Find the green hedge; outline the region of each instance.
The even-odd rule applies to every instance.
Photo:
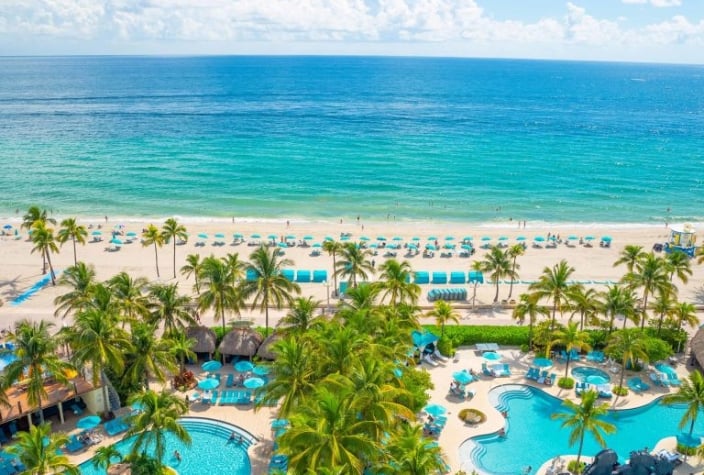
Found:
[[[528,326],[497,326],[479,325],[465,326],[445,325],[445,336],[452,341],[453,347],[468,346],[478,343],[485,343],[489,342],[501,345],[514,346],[520,346],[528,342]],[[424,325],[423,328],[437,335],[440,335],[440,330],[438,326],[434,325]]]

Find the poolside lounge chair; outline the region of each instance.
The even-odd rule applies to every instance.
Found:
[[[495,373],[488,368],[486,363],[482,363],[482,372],[485,376],[489,376],[494,377],[495,375]]]
[[[437,367],[439,364],[434,360],[433,359],[430,354],[424,354],[422,361],[434,367]]]
[[[628,380],[627,385],[629,388],[635,392],[642,392],[648,389],[649,389],[649,385],[645,383],[638,377],[633,377]]]
[[[432,356],[437,360],[441,362],[446,362],[449,360],[445,356],[441,354],[439,350],[436,348],[433,353]]]
[[[547,370],[542,370],[544,371],[541,371],[536,381],[541,384],[545,384],[545,382],[548,376],[548,374]]]
[[[231,373],[229,373],[226,380],[226,387],[229,388],[234,386],[234,375]]]
[[[603,398],[611,398],[613,395],[610,385],[606,384],[604,385],[600,385],[596,387],[596,388],[598,392],[598,397]]]
[[[669,373],[666,373],[667,381],[671,386],[680,386],[681,382],[678,378],[677,374],[673,372]]]
[[[104,424],[104,429],[109,436],[114,436],[123,432],[126,432],[129,428],[129,426],[122,417],[119,417],[110,421],[109,421]]]
[[[538,368],[534,367],[530,367],[528,371],[526,372],[525,377],[527,379],[532,380],[536,380],[539,376],[539,372]]]
[[[79,439],[78,435],[74,434],[69,439],[69,441],[64,447],[67,452],[72,453],[85,449],[85,444]]]
[[[501,374],[501,376],[505,376],[506,377],[511,376],[510,364],[504,363],[502,369],[503,370]]]
[[[554,385],[556,380],[557,380],[557,376],[555,373],[551,373],[549,377],[545,379],[545,384],[550,386]]]

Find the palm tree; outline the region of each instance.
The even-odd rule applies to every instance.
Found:
[[[87,265],[82,262],[78,262],[77,264],[66,269],[58,281],[59,286],[69,286],[72,290],[55,298],[54,303],[56,307],[55,312],[55,316],[61,315],[62,319],[71,313],[82,309],[89,301],[92,297],[93,286],[95,285],[95,268],[91,265]]]
[[[163,326],[163,336],[169,336],[178,332],[195,323],[190,297],[178,294],[178,284],[156,284],[151,286],[149,292],[153,302],[150,320],[151,323]]]
[[[276,309],[280,309],[286,304],[290,304],[293,298],[293,294],[300,294],[300,286],[286,279],[282,274],[284,267],[294,265],[293,261],[286,259],[279,260],[277,248],[269,249],[260,247],[250,255],[250,261],[246,271],[254,278],[243,283],[243,296],[254,296],[251,306],[252,311],[259,306],[260,311],[265,312],[265,322],[266,334],[268,334],[269,324],[269,307],[273,305]]]
[[[268,383],[261,399],[257,404],[269,404],[281,401],[279,412],[281,417],[286,417],[290,414],[295,412],[296,408],[311,394],[317,381],[315,375],[316,363],[313,358],[311,346],[305,339],[300,339],[294,336],[289,336],[273,344],[273,351],[276,357],[272,365],[273,380]]]
[[[105,373],[106,368],[117,374],[122,374],[124,367],[123,353],[130,349],[130,342],[127,333],[118,326],[115,318],[107,313],[92,309],[77,314],[72,326],[67,328],[69,343],[73,349],[73,357],[76,367],[83,367],[87,364],[91,366],[93,387],[103,386],[104,413],[110,412],[108,393],[108,382]]]
[[[158,260],[158,248],[164,244],[164,236],[155,225],[149,224],[147,228],[143,230],[142,237],[142,243],[143,247],[154,245],[157,276],[159,278],[160,276]]]
[[[42,273],[46,273],[46,265],[48,262],[52,285],[56,285],[55,275],[51,260],[51,253],[58,253],[59,249],[56,242],[52,228],[46,227],[45,223],[41,221],[37,221],[33,227],[32,230],[31,240],[34,245],[31,252],[33,253],[37,251],[41,253],[43,260],[43,266]]]
[[[237,313],[241,309],[243,297],[236,287],[236,279],[235,270],[228,266],[224,260],[215,257],[211,255],[203,260],[200,267],[199,279],[204,288],[198,297],[198,306],[200,310],[205,310],[211,308],[214,310],[216,320],[220,319],[222,325],[223,333],[225,332],[225,311],[231,311]]]
[[[389,463],[384,465],[385,473],[416,475],[423,475],[435,473],[445,473],[447,468],[443,460],[442,452],[439,446],[433,443],[423,435],[421,425],[402,424],[398,427],[398,431],[391,436],[387,448],[391,459]]]
[[[600,311],[608,318],[608,333],[610,334],[613,330],[613,324],[616,316],[622,316],[624,319],[624,327],[629,320],[637,323],[638,317],[638,311],[636,307],[636,297],[634,292],[631,288],[618,285],[608,285],[606,291],[601,292],[601,296]]]
[[[618,331],[610,335],[607,347],[605,349],[606,353],[621,357],[622,365],[619,386],[623,388],[623,383],[626,369],[629,364],[633,365],[637,360],[647,362],[648,358],[644,341],[644,336],[641,331],[637,329],[625,330]]]
[[[447,302],[443,300],[437,300],[434,304],[434,308],[425,315],[428,317],[435,318],[436,323],[441,329],[441,334],[440,338],[442,339],[444,335],[444,327],[446,323],[453,322],[458,324],[460,316],[458,312]]]
[[[294,300],[288,313],[281,319],[280,324],[284,326],[286,332],[301,335],[306,334],[309,329],[322,321],[319,316],[314,315],[320,303],[312,297],[299,297]]]
[[[394,259],[389,259],[380,266],[381,273],[379,281],[375,284],[379,287],[382,300],[387,297],[389,298],[389,305],[394,306],[398,303],[402,303],[407,302],[415,306],[421,293],[420,286],[411,282],[411,276],[412,272],[410,263],[407,261],[399,262]]]
[[[655,314],[659,315],[658,319],[657,334],[659,336],[661,332],[662,324],[666,317],[671,317],[675,306],[676,302],[673,297],[670,293],[665,293],[659,295],[655,301],[651,305],[651,309]]]
[[[194,339],[188,338],[184,332],[177,331],[177,332],[169,334],[168,341],[172,354],[179,364],[179,374],[183,375],[186,370],[185,364],[187,360],[197,361],[197,356],[192,349],[196,342]]]
[[[366,462],[380,449],[380,445],[370,436],[381,423],[358,418],[359,411],[352,404],[352,398],[321,387],[291,418],[291,427],[278,439],[281,452],[289,456],[289,469],[296,473],[301,473],[310,470],[316,472],[319,467],[338,467],[347,466],[351,468],[350,473],[362,473]]]
[[[186,228],[184,225],[180,224],[173,218],[168,218],[165,222],[162,228],[161,234],[164,242],[169,242],[170,240],[173,244],[173,278],[176,278],[176,246],[177,240],[182,240],[186,241],[188,236]]]
[[[674,305],[672,313],[672,318],[677,324],[677,329],[678,333],[681,332],[683,324],[686,324],[693,328],[700,323],[696,308],[694,304],[687,302],[680,302]],[[679,352],[683,342],[679,339],[677,351]],[[685,337],[686,339],[686,332]]]
[[[676,274],[677,278],[684,284],[688,284],[688,277],[693,274],[691,267],[690,256],[679,250],[665,254],[666,267],[669,272],[669,276],[670,282],[674,285],[673,279]]]
[[[142,409],[130,418],[130,428],[127,433],[127,437],[136,436],[131,451],[131,455],[137,455],[153,448],[154,452],[154,458],[162,468],[166,447],[166,433],[174,436],[181,442],[191,444],[191,438],[187,430],[177,420],[188,412],[188,406],[181,397],[164,391],[160,393],[149,390],[131,396],[129,404],[138,404]]]
[[[649,295],[656,292],[661,293],[673,292],[675,288],[669,280],[668,269],[666,262],[663,258],[655,256],[652,252],[642,256],[636,263],[633,272],[630,272],[624,276],[623,281],[628,285],[634,289],[643,288],[641,312],[641,328],[644,328],[647,317],[647,307]]]
[[[696,251],[695,255],[697,258],[697,263],[700,264],[704,263],[704,246],[699,246]]]
[[[118,463],[123,460],[123,456],[113,444],[108,446],[100,447],[99,446],[91,460],[92,466],[97,469],[107,470],[113,463]]]
[[[646,254],[643,250],[643,246],[633,245],[626,245],[622,252],[620,254],[618,260],[614,262],[613,267],[616,267],[622,264],[626,266],[628,274],[629,273],[633,272],[636,263],[640,261]]]
[[[575,270],[574,268],[568,265],[567,261],[563,259],[551,268],[545,267],[538,281],[529,286],[529,290],[533,291],[540,298],[547,298],[553,301],[552,314],[551,329],[554,329],[556,318],[556,313],[559,308],[561,312],[566,302],[569,286],[569,281],[570,277]]]
[[[704,407],[704,378],[701,372],[697,371],[692,371],[687,379],[683,380],[680,387],[676,393],[667,395],[663,399],[663,403],[672,405],[685,404],[687,408],[679,424],[680,429],[684,429],[688,423],[690,424],[689,435],[691,438],[693,432],[694,426],[700,412]]]
[[[372,256],[371,251],[367,249],[363,249],[356,244],[351,242],[343,245],[341,251],[341,260],[336,263],[335,275],[349,278],[351,287],[357,287],[359,277],[364,280],[368,279],[369,275],[374,273],[374,269],[369,258]]]
[[[76,243],[85,244],[88,233],[84,225],[78,225],[75,218],[67,218],[61,221],[61,227],[58,232],[57,239],[62,245],[70,239],[73,245],[74,261],[74,265],[77,265],[77,260]]]
[[[111,278],[107,283],[113,297],[115,303],[118,309],[126,318],[130,322],[134,322],[138,316],[145,318],[149,315],[149,300],[145,293],[148,283],[147,279],[143,278],[133,278],[125,272],[120,272]]]
[[[50,335],[49,330],[54,325],[43,320],[39,322],[31,322],[27,320],[21,320],[15,324],[15,329],[7,335],[8,340],[15,345],[15,353],[16,359],[5,367],[6,383],[11,384],[26,378],[28,380],[27,387],[27,399],[29,404],[39,409],[41,421],[43,422],[42,400],[49,397],[44,385],[46,374],[51,374],[58,382],[66,384],[68,380],[64,373],[73,367],[70,364],[60,359],[57,353],[58,345],[58,340]]]
[[[337,256],[341,253],[343,247],[343,243],[337,241],[331,240],[325,240],[322,245],[323,249],[332,257],[333,261],[333,270],[332,274],[334,283],[334,295],[337,295],[338,290],[337,281],[337,269],[336,260]]]
[[[533,332],[533,328],[539,316],[549,317],[550,313],[547,307],[539,304],[540,298],[538,295],[532,294],[521,294],[518,302],[513,311],[512,315],[519,323],[523,324],[527,316],[529,320],[529,349],[532,349]]]
[[[594,390],[590,390],[583,393],[581,403],[577,404],[568,399],[563,401],[563,405],[567,411],[562,413],[555,413],[550,416],[554,419],[558,419],[563,421],[560,427],[572,429],[568,440],[571,446],[579,442],[577,461],[579,465],[582,453],[584,438],[588,431],[603,448],[606,444],[603,435],[612,434],[617,430],[615,426],[601,419],[601,418],[607,414],[609,409],[608,404],[597,404],[598,399],[598,395]]]
[[[186,264],[180,268],[180,273],[188,278],[192,275],[194,275],[195,282],[194,287],[196,294],[200,294],[200,287],[199,276],[201,269],[202,264],[200,260],[200,254],[190,254],[186,256]]]
[[[568,322],[567,326],[563,329],[554,330],[552,336],[553,340],[549,342],[546,352],[549,354],[552,347],[556,345],[565,346],[566,355],[567,355],[565,370],[565,377],[567,377],[569,373],[568,373],[572,350],[575,349],[580,351],[585,350],[590,351],[591,347],[588,342],[590,337],[588,333],[579,329],[577,322]]]
[[[56,220],[52,218],[48,217],[48,213],[46,209],[43,210],[36,206],[31,206],[23,217],[21,228],[30,230],[33,227],[35,223],[40,222],[45,223],[56,224]]]
[[[368,335],[360,333],[357,329],[352,326],[339,326],[334,324],[325,328],[317,340],[326,342],[316,352],[320,357],[319,365],[323,374],[327,374],[338,373],[344,375],[349,375],[356,370],[355,363],[358,354],[369,347],[370,339]]]
[[[28,431],[21,431],[17,433],[17,441],[11,446],[6,449],[8,453],[17,456],[22,464],[26,467],[21,473],[29,475],[42,475],[57,474],[80,475],[80,471],[77,466],[71,463],[60,449],[69,441],[67,435],[57,432],[52,432],[51,427],[48,423],[43,423],[37,426],[31,426]]]
[[[511,261],[507,253],[497,246],[493,246],[485,255],[483,260],[479,261],[478,267],[481,272],[488,274],[495,285],[496,290],[493,302],[498,302],[499,292],[499,285],[502,278],[508,277],[513,280],[515,278],[515,274],[511,266]]]
[[[131,349],[127,354],[126,359],[129,363],[124,374],[124,378],[131,382],[142,384],[149,390],[149,377],[153,376],[162,383],[166,380],[166,371],[172,371],[176,369],[177,365],[168,339],[155,337],[155,326],[140,323],[132,326],[131,339]]]
[[[584,329],[584,324],[590,322],[599,310],[599,305],[598,294],[596,290],[592,288],[585,289],[582,285],[573,285],[568,289],[567,298],[573,314],[578,313],[580,317],[580,330]]]
[[[520,265],[517,262],[517,258],[525,254],[525,248],[523,244],[516,244],[510,247],[507,251],[507,257],[512,260],[511,274],[514,276],[511,278],[508,299],[511,299],[513,287],[514,279],[518,278],[517,270],[520,269]]]

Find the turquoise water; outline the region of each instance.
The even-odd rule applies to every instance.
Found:
[[[5,352],[0,353],[0,371],[4,370],[5,367],[9,364],[17,359],[16,355],[12,352],[8,351],[3,351]]]
[[[0,163],[11,186],[0,198],[0,217],[16,217],[15,211],[38,203],[61,215],[159,217],[166,215],[331,220],[360,216],[365,220],[447,220],[507,224],[509,218],[539,222],[623,222],[704,221],[704,70],[703,66],[426,58],[303,57],[98,57],[0,58]]]
[[[239,445],[228,441],[233,430],[241,432],[238,428],[219,422],[210,422],[205,419],[193,418],[181,419],[182,425],[188,430],[193,443],[188,447],[167,432],[166,438],[167,442],[166,457],[164,463],[176,469],[180,475],[251,475],[250,463],[246,449]],[[93,467],[91,461],[87,461],[79,467],[82,475],[105,475],[105,470],[98,470]],[[132,438],[114,444],[123,455],[129,453],[132,443]],[[173,455],[176,449],[181,455],[180,463]],[[246,440],[250,439],[250,435],[242,433]]]
[[[550,419],[551,414],[563,411],[560,400],[538,389],[526,386],[514,385],[495,388],[490,391],[490,398],[498,398],[499,408],[508,411],[506,438],[490,435],[470,439],[459,448],[461,457],[486,472],[498,475],[508,474],[515,475],[520,474],[523,468],[529,465],[535,468],[557,455],[576,454],[578,448],[568,446],[569,430],[560,428],[561,422]],[[684,408],[666,406],[656,401],[646,406],[635,409],[614,411],[605,419],[617,426],[617,433],[606,437],[608,447],[614,449],[622,460],[627,459],[631,450],[653,447],[662,438],[679,434],[678,424],[684,412]],[[586,435],[583,455],[593,456],[601,449],[591,435]],[[695,434],[704,434],[704,416],[701,416],[695,426]]]
[[[586,381],[588,377],[593,376],[597,376],[603,378],[605,382],[609,382],[611,378],[609,374],[601,369],[590,367],[574,367],[571,371],[572,376],[579,381],[582,382]]]

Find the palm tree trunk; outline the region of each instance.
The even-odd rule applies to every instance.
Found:
[[[641,324],[641,330],[645,329],[644,328],[645,322],[647,318],[646,309],[647,309],[648,293],[647,287],[644,292],[643,301],[642,311]]]
[[[173,277],[175,280],[176,276],[176,237],[173,237],[174,241],[173,242]]]
[[[493,301],[496,302],[498,301],[499,293],[499,279],[497,278],[495,283],[496,289],[495,296]]]
[[[109,398],[107,388],[107,379],[105,375],[104,375],[102,371],[100,371],[100,377],[102,381],[102,387],[104,403],[104,413],[107,420],[107,416],[110,411],[109,402]]]
[[[626,368],[627,364],[627,360],[625,357],[623,361],[621,375],[619,385],[622,389],[623,388],[623,384]]]
[[[579,446],[577,460],[576,458],[577,465],[579,465],[582,453],[583,447],[584,438],[585,434],[585,430],[583,428],[582,431],[580,439],[580,444]]]
[[[52,286],[56,286],[55,276],[52,264],[50,258],[50,253],[47,249],[46,254],[47,262],[48,262]]]
[[[508,299],[510,299],[512,295],[513,285],[513,279],[514,281],[513,275],[515,275],[516,259],[515,257],[513,260],[512,271],[512,275],[510,283],[509,293],[508,295]]]
[[[76,242],[75,235],[72,239],[73,243],[74,262],[74,266],[77,265],[77,255],[76,246]]]
[[[267,287],[265,287],[264,298],[263,302],[265,306],[265,336],[268,336],[269,322],[269,315],[268,311],[269,307],[268,297],[269,293],[268,292]]]
[[[334,252],[333,252],[332,256],[333,260],[333,270],[332,274],[334,282],[334,290],[333,295],[338,295],[337,277],[336,268],[336,256]]]
[[[158,279],[160,277],[158,259],[158,251],[156,243],[154,244],[155,248],[155,258],[157,275]]]
[[[532,344],[533,324],[533,318],[531,317],[529,321],[529,330],[528,341],[529,351],[532,350]]]
[[[569,377],[568,376],[569,365],[571,356],[571,348],[569,352],[566,352],[567,357],[566,361],[565,374],[565,378]]]
[[[556,321],[556,316],[557,302],[554,302],[552,314],[551,327],[551,331],[554,330],[555,325]]]

